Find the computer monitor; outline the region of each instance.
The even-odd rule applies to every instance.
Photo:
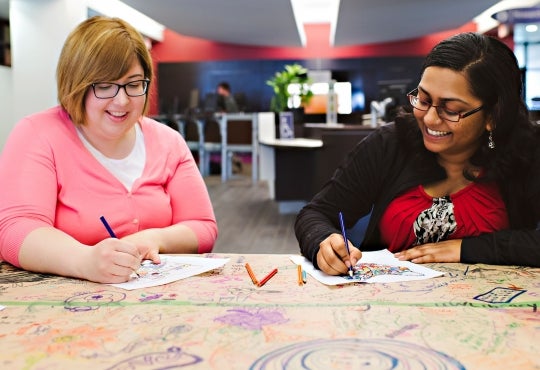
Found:
[[[309,103],[304,105],[304,114],[324,114],[327,112],[329,85],[329,83],[319,82],[311,84],[310,89],[313,93],[312,98]],[[350,114],[352,111],[352,88],[350,82],[334,82],[334,90],[337,96],[337,114]],[[298,107],[300,104],[297,97],[296,101],[294,94],[299,91],[300,87],[298,84],[291,84],[289,87],[289,92],[294,96],[289,103],[289,107]]]
[[[377,82],[378,88],[378,96],[376,100],[382,100],[389,97],[393,99],[397,105],[402,105],[406,98],[406,94],[413,88],[412,80],[408,79],[403,79],[401,80],[382,80]]]
[[[216,112],[218,109],[218,95],[215,93],[207,93],[205,96],[204,104],[204,108],[203,106],[205,112]]]

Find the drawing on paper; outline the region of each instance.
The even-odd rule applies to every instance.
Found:
[[[423,276],[422,273],[413,271],[409,268],[405,266],[394,266],[376,263],[359,263],[353,267],[353,277],[348,276],[345,278],[354,280],[365,281],[376,276],[387,275],[414,276]]]
[[[518,296],[527,291],[520,289],[513,289],[501,287],[496,287],[487,292],[474,297],[474,299],[490,303],[508,303]]]
[[[228,259],[180,256],[161,256],[161,263],[155,264],[151,261],[145,260],[137,271],[128,282],[109,285],[129,290],[157,286],[162,285],[210,271],[221,267],[227,263]]]
[[[303,256],[291,256],[290,258],[296,265],[301,264],[303,269],[314,278],[324,284],[331,285],[335,285],[351,283],[380,283],[397,282],[427,279],[437,277],[443,275],[443,272],[437,271],[424,266],[412,263],[408,261],[399,261],[390,251],[386,250],[363,252],[361,260],[357,262],[353,269],[354,274],[352,278],[348,275],[336,276],[326,274],[319,270],[314,268],[313,264]]]
[[[188,268],[190,265],[185,263],[181,263],[175,264],[171,263],[167,264],[167,260],[165,257],[161,257],[161,263],[156,264],[149,260],[144,260],[141,265],[137,272],[138,277],[132,277],[141,280],[153,280],[160,279],[167,276],[176,271]]]
[[[277,369],[321,369],[344,368],[364,368],[384,370],[389,369],[429,369],[452,370],[465,370],[464,366],[453,358],[441,352],[410,343],[388,339],[352,339],[318,340],[290,345],[266,354],[251,365],[250,370]]]

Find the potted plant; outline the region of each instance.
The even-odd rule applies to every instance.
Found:
[[[280,112],[288,110],[288,102],[291,97],[298,105],[291,108],[298,108],[308,103],[313,95],[310,86],[311,81],[307,74],[308,70],[296,62],[295,64],[285,65],[283,71],[279,71],[275,73],[274,77],[266,81],[267,85],[272,86],[274,93],[270,105],[270,109],[275,112]],[[292,93],[289,90],[289,84],[298,84],[299,89]]]

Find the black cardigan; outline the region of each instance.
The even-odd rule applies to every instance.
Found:
[[[359,143],[320,191],[298,214],[295,223],[295,231],[302,254],[317,266],[316,256],[321,242],[332,233],[340,233],[337,213],[342,210],[347,228],[352,227],[360,218],[368,214],[372,210],[369,223],[363,243],[358,247],[362,250],[375,250],[387,248],[381,242],[378,227],[381,218],[389,203],[400,193],[417,185],[431,183],[446,178],[445,170],[434,161],[429,165],[419,166],[414,158],[403,145],[397,134],[395,125],[391,124],[380,128]],[[535,159],[529,171],[516,178],[510,178],[499,186],[506,205],[510,224],[510,229],[463,239],[460,260],[464,263],[478,263],[531,266],[540,266],[540,171],[540,144],[535,153],[530,153]]]

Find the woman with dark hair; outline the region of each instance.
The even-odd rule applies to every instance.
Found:
[[[528,112],[523,100],[521,74],[514,53],[498,39],[474,33],[462,33],[445,40],[435,46],[425,60],[418,86],[407,95],[410,105],[402,109],[393,123],[380,128],[357,145],[323,188],[298,214],[294,228],[302,253],[324,272],[335,275],[346,273],[349,266],[360,259],[362,250],[390,249],[397,258],[417,263],[446,262],[505,264],[540,266],[540,128],[529,120]],[[368,226],[359,250],[349,239],[349,256],[339,227],[338,212],[343,212],[347,227],[352,227],[361,218],[370,215]]]

